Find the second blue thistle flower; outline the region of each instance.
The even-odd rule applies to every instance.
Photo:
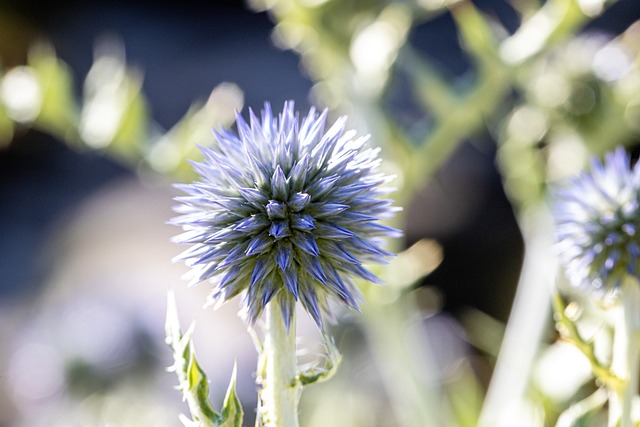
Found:
[[[605,156],[604,162],[594,159],[589,170],[574,179],[558,193],[558,201],[555,206],[556,232],[561,260],[565,265],[568,277],[573,285],[605,293],[617,290],[627,275],[639,278],[640,271],[640,167],[637,163],[632,167],[630,158],[623,148],[619,148]]]
[[[191,266],[193,283],[213,278],[213,300],[224,302],[243,292],[250,320],[255,321],[270,300],[277,298],[288,329],[298,299],[318,325],[322,326],[322,312],[328,312],[327,302],[329,297],[357,309],[360,296],[351,278],[357,277],[374,282],[379,280],[363,266],[363,262],[381,263],[391,254],[382,248],[384,238],[400,236],[399,230],[378,223],[379,219],[389,218],[396,211],[391,200],[380,198],[391,190],[384,186],[391,178],[377,171],[380,164],[378,149],[365,148],[367,137],[354,138],[354,132],[345,130],[346,117],[341,118],[325,132],[326,110],[319,114],[313,109],[301,120],[295,112],[293,102],[287,102],[278,118],[274,117],[269,104],[265,104],[260,121],[251,110],[249,123],[237,115],[237,134],[227,130],[216,131],[217,143],[214,147],[201,147],[205,161],[193,164],[201,179],[195,183],[177,186],[188,195],[177,198],[180,216],[171,221],[185,230],[175,241],[193,246],[179,256]]]

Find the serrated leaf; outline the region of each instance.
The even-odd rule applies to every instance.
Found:
[[[183,414],[179,414],[179,419],[182,423],[184,427],[199,427],[198,423],[194,422],[194,421],[189,419],[188,417]]]
[[[167,344],[173,349],[174,363],[170,369],[175,371],[179,381],[179,388],[188,404],[192,417],[192,421],[183,415],[180,418],[185,427],[219,427],[223,425],[230,427],[241,426],[242,418],[242,410],[238,399],[235,393],[235,368],[232,377],[230,388],[225,399],[225,407],[221,415],[213,409],[208,397],[209,391],[207,376],[198,363],[192,343],[193,323],[184,335],[180,328],[174,294],[169,291],[167,302],[167,314],[165,327]],[[228,420],[239,420],[239,424],[224,423]]]
[[[222,412],[220,418],[220,427],[241,427],[243,419],[243,410],[241,404],[236,392],[236,384],[237,364],[234,363],[233,371],[223,404]]]
[[[342,358],[338,350],[332,337],[324,333],[323,335],[326,351],[324,365],[307,369],[298,373],[297,378],[301,385],[306,386],[318,382],[324,382],[331,378],[336,373]]]
[[[208,381],[205,373],[199,365],[195,357],[195,353],[190,345],[190,352],[189,361],[187,370],[188,392],[190,394],[187,398],[192,415],[195,421],[199,421],[204,426],[219,426],[220,414],[215,411],[211,405],[208,397],[209,393]]]
[[[175,346],[180,340],[182,335],[180,329],[174,292],[169,291],[167,297],[167,308],[165,324],[165,340],[167,344],[175,351]]]

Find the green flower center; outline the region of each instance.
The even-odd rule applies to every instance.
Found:
[[[314,221],[310,215],[303,213],[304,209],[310,204],[310,196],[306,193],[297,192],[287,201],[270,200],[266,206],[267,216],[271,222],[269,231],[269,235],[278,240],[288,237],[295,231],[309,232],[315,228]]]

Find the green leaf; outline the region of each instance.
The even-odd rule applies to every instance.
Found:
[[[593,374],[597,379],[611,389],[615,390],[619,388],[623,380],[612,371],[610,365],[603,364],[597,357],[595,350],[594,342],[585,340],[581,335],[576,325],[566,313],[567,307],[561,295],[557,292],[553,297],[552,301],[554,312],[554,318],[556,321],[556,328],[564,340],[572,344],[584,354],[590,362]]]
[[[607,390],[603,388],[599,388],[591,395],[579,402],[572,405],[559,416],[556,427],[576,427],[590,425],[589,421],[594,415],[598,411],[604,406],[608,398]]]
[[[180,341],[182,334],[180,330],[180,326],[178,318],[176,305],[175,301],[175,297],[174,293],[170,291],[167,298],[167,309],[165,325],[165,341],[175,352],[175,348]]]
[[[466,49],[480,64],[496,64],[498,43],[493,33],[488,21],[474,6],[471,2],[460,2],[451,7],[452,16],[458,24],[459,34]]]
[[[78,121],[78,107],[74,97],[73,88],[73,81],[69,67],[63,62],[57,58],[52,47],[45,44],[39,44],[30,50],[28,60],[29,67],[36,76],[42,92],[42,102],[38,116],[36,120],[36,125],[62,139],[75,139],[75,127]]]
[[[193,169],[186,159],[198,160],[201,155],[197,145],[208,145],[216,142],[211,128],[228,127],[234,122],[234,111],[241,111],[244,102],[243,93],[235,84],[224,82],[214,88],[205,104],[193,104],[183,118],[149,147],[149,152],[146,159],[151,168],[161,173],[172,173],[184,177],[190,177],[193,173]]]
[[[239,399],[236,392],[236,383],[237,365],[235,362],[234,365],[230,381],[223,404],[222,412],[220,418],[220,427],[241,427],[243,419],[243,410]]]
[[[459,372],[456,375],[445,382],[444,387],[449,402],[452,408],[452,415],[456,420],[455,425],[459,427],[475,427],[479,418],[482,407],[483,393],[482,389],[469,363],[461,363],[458,367]]]
[[[149,129],[150,117],[146,98],[142,92],[142,77],[136,71],[126,68],[126,73],[118,89],[121,93],[122,103],[122,114],[119,125],[110,148],[116,152],[116,154],[133,161],[137,161],[143,152],[143,145],[147,143],[149,139]]]
[[[185,397],[189,405],[192,416],[195,421],[199,421],[202,426],[219,426],[219,421],[220,415],[213,408],[209,400],[209,390],[207,377],[205,373],[199,365],[196,359],[195,353],[191,345],[191,334],[189,334],[189,361],[187,367],[187,381],[186,386],[188,394]],[[186,390],[183,387],[183,392]]]
[[[97,57],[85,79],[83,95],[84,100],[78,127],[79,137],[91,148],[105,151],[114,156],[131,164],[136,164],[144,154],[145,147],[149,140],[150,119],[146,100],[142,92],[142,75],[125,64],[124,51],[112,45]]]
[[[186,427],[241,427],[242,423],[243,413],[240,402],[236,394],[236,366],[234,369],[221,414],[214,410],[209,400],[209,388],[206,374],[197,361],[192,343],[193,323],[184,335],[180,328],[174,294],[170,291],[168,295],[167,314],[165,328],[167,344],[173,349],[174,363],[169,369],[176,372],[179,382],[178,388],[183,394],[183,398],[187,401],[193,420],[181,415],[181,420]]]
[[[323,382],[329,380],[336,372],[341,361],[341,356],[332,337],[324,333],[323,336],[326,349],[325,362],[322,366],[313,367],[300,372],[297,375],[297,380],[303,387],[317,382]]]

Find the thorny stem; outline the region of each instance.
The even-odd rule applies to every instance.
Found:
[[[264,343],[258,369],[258,381],[262,388],[260,395],[261,404],[260,411],[261,425],[265,427],[298,427],[298,404],[301,396],[302,386],[296,378],[296,336],[295,313],[291,321],[289,331],[286,330],[284,321],[278,302],[274,298],[265,308],[266,318]],[[262,379],[260,373],[264,374]]]
[[[603,384],[610,389],[615,389],[619,388],[624,381],[613,373],[610,368],[602,363],[597,357],[595,353],[594,342],[583,339],[576,325],[565,313],[566,307],[562,298],[559,294],[555,294],[552,300],[556,319],[558,325],[557,327],[561,335],[562,339],[570,343],[580,350],[590,363],[593,375]]]

